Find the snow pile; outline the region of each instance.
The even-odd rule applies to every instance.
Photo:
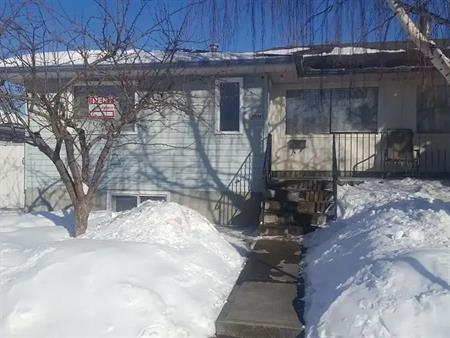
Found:
[[[230,260],[234,260],[235,256],[235,250],[230,250],[230,246],[225,240],[217,241],[218,232],[216,228],[204,217],[194,210],[173,202],[164,202],[146,201],[134,209],[117,215],[113,220],[106,220],[89,229],[83,238],[102,239],[112,239],[124,241],[147,242],[156,243],[169,246],[173,248],[184,248],[201,246],[210,251],[215,252],[220,252],[223,257],[230,255]]]
[[[83,238],[71,239],[63,227],[57,227],[40,215],[16,214],[11,222],[11,214],[0,211],[0,337],[206,337],[214,335],[214,322],[240,271],[243,260],[233,247],[225,241],[209,222],[196,212],[173,203],[163,204],[148,202],[134,210],[120,214],[110,220],[102,216]]]
[[[450,330],[450,188],[439,182],[406,179],[397,181],[369,182],[360,185],[340,187],[339,195],[341,214],[338,220],[327,229],[319,230],[305,237],[306,252],[306,319],[308,337],[449,337]]]

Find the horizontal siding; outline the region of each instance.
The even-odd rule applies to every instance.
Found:
[[[184,95],[174,94],[179,102],[189,103],[195,117],[191,117],[179,110],[165,110],[163,119],[156,113],[152,122],[140,122],[137,135],[125,135],[121,137],[121,142],[115,146],[109,159],[102,181],[102,189],[123,189],[141,191],[175,191],[185,189],[190,189],[211,191],[216,190],[223,191],[251,151],[254,155],[251,167],[252,178],[252,189],[259,192],[262,188],[263,137],[265,132],[264,79],[260,76],[246,76],[244,80],[244,132],[238,135],[224,135],[215,133],[214,88],[214,80],[208,79],[187,81],[176,86],[174,90],[184,90]],[[37,148],[26,145],[26,185],[30,188],[43,188],[50,184],[58,184],[59,176],[53,165]]]
[[[244,132],[239,135],[224,135],[215,133],[214,91],[214,83],[210,81],[184,85],[184,90],[189,94],[182,101],[191,101],[194,119],[179,112],[166,112],[167,117],[163,122],[144,125],[135,138],[128,136],[128,142],[135,143],[115,148],[113,158],[116,164],[110,163],[104,179],[104,187],[122,189],[124,185],[134,190],[174,190],[178,189],[225,190],[230,181],[250,153],[255,154],[252,165],[253,181],[253,189],[257,191],[261,190],[261,177],[262,173],[264,125],[264,80],[259,76],[244,78]],[[253,118],[259,115],[260,119]]]

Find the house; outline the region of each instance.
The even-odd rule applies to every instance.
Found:
[[[163,115],[160,122],[149,125],[132,125],[125,133],[126,142],[116,146],[109,158],[100,190],[96,197],[95,208],[119,211],[133,207],[148,199],[175,201],[195,209],[216,223],[251,224],[259,223],[262,199],[267,188],[267,179],[318,178],[360,179],[390,176],[446,177],[450,176],[450,87],[410,42],[375,43],[328,45],[274,49],[254,53],[180,52],[181,57],[173,67],[182,64],[183,69],[167,91],[168,98],[174,92],[188,93],[191,108],[201,119],[172,110]],[[70,204],[55,168],[35,147],[25,145],[25,205],[29,208],[63,208]],[[74,88],[74,99],[87,99],[81,88]],[[439,42],[446,54],[450,54],[450,42],[446,40]],[[13,74],[14,70],[0,71],[0,75]]]
[[[24,206],[24,165],[25,133],[24,128],[17,124],[10,122],[0,123],[0,160],[2,164],[0,167],[0,208],[5,209],[22,209]],[[2,115],[0,110],[0,112],[0,118]]]

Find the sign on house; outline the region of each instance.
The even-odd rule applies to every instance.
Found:
[[[88,96],[88,102],[89,116],[96,118],[103,118],[110,119],[115,117],[116,109],[116,98],[112,96]]]

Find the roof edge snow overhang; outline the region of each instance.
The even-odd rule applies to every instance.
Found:
[[[294,54],[296,69],[298,77],[313,76],[318,76],[330,74],[367,73],[379,73],[402,72],[416,71],[433,69],[431,63],[416,49],[408,49],[401,51],[381,51],[376,53],[341,55],[305,55],[300,52]],[[450,49],[446,48],[443,52],[450,57]]]
[[[124,71],[137,77],[144,76],[186,76],[190,75],[205,76],[223,76],[240,74],[263,73],[272,73],[295,72],[295,59],[293,55],[288,56],[268,57],[257,57],[250,59],[218,60],[194,61],[179,61],[171,63],[139,63],[114,65],[114,69],[118,72]],[[54,78],[69,78],[78,72],[89,70],[85,65],[49,65],[47,66],[38,66],[35,68],[37,77],[49,79]],[[0,79],[14,81],[20,83],[25,80],[30,72],[29,67],[0,67]],[[107,64],[96,66],[94,73],[100,74],[111,70],[112,66]]]

